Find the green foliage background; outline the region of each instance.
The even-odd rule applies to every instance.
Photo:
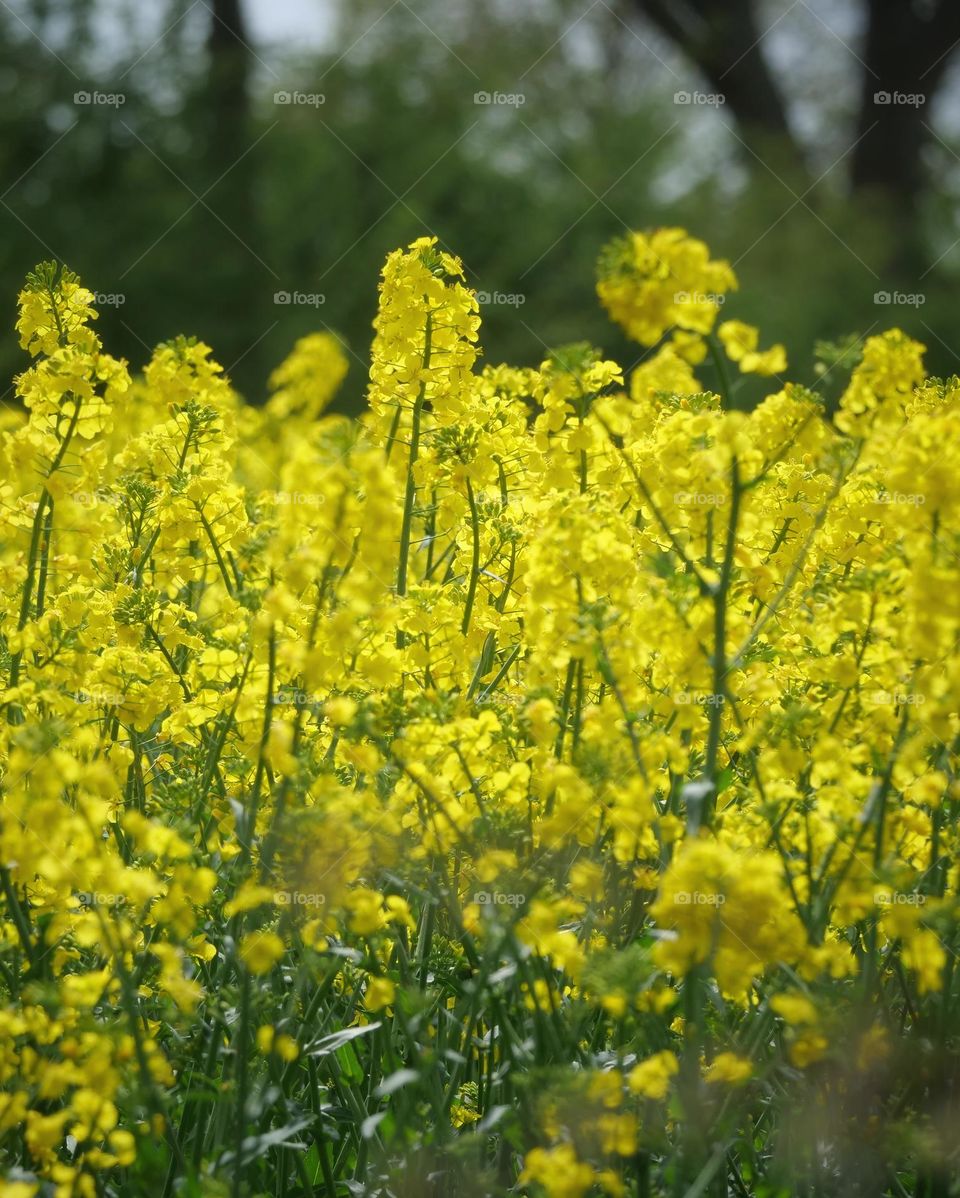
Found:
[[[429,230],[463,258],[478,290],[523,296],[518,321],[508,305],[485,307],[483,342],[489,360],[530,361],[532,346],[550,347],[586,336],[629,366],[638,355],[606,321],[593,295],[593,268],[599,245],[625,228],[681,223],[735,263],[743,291],[730,308],[791,350],[791,377],[811,382],[814,341],[841,331],[864,334],[898,323],[929,346],[932,370],[951,374],[960,348],[952,293],[960,251],[951,252],[958,162],[951,148],[951,80],[934,112],[925,190],[912,223],[846,191],[844,169],[852,145],[857,72],[855,5],[829,0],[785,14],[783,5],[760,5],[809,162],[805,174],[774,146],[760,158],[745,149],[730,110],[677,105],[673,93],[705,87],[689,60],[625,6],[557,0],[518,3],[315,1],[329,15],[330,35],[322,49],[240,43],[221,28],[208,3],[164,0],[145,13],[127,0],[22,0],[0,11],[0,178],[3,182],[0,288],[9,297],[38,256],[63,257],[95,291],[126,298],[101,316],[105,337],[138,366],[153,343],[184,331],[205,338],[248,398],[261,398],[269,372],[299,335],[322,326],[342,333],[355,359],[341,403],[355,411],[360,402],[378,272],[386,252]],[[872,297],[879,290],[924,293],[923,307],[877,306]],[[121,107],[76,105],[74,92],[85,89],[125,95]],[[317,106],[275,104],[274,92],[296,90],[325,96]],[[274,304],[278,290],[324,295],[317,307]],[[0,349],[3,378],[22,368],[22,356],[8,336]],[[523,95],[520,106],[475,104],[478,91]],[[833,19],[851,30],[848,45],[824,28]]]

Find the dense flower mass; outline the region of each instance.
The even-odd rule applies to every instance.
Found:
[[[264,407],[244,404],[204,345],[182,338],[160,346],[140,375],[103,352],[92,297],[68,271],[45,263],[26,280],[17,328],[29,361],[0,424],[0,903],[0,1198],[155,1198],[159,1195],[420,1195],[939,1194],[949,1193],[960,1063],[956,1023],[960,584],[960,380],[925,377],[922,347],[895,330],[866,338],[833,411],[823,392],[780,379],[749,413],[730,403],[741,372],[779,377],[786,355],[741,320],[715,321],[736,277],[681,229],[629,235],[603,254],[597,292],[613,318],[650,351],[631,376],[586,343],[557,348],[538,369],[478,365],[479,309],[459,261],[426,237],[390,255],[383,272],[365,415],[325,415],[349,363],[332,335],[304,337],[274,374]]]
[[[731,266],[724,260],[711,261],[708,247],[679,228],[666,228],[649,233],[631,232],[609,244],[601,255],[598,286],[598,295],[611,318],[621,324],[630,336],[646,346],[655,345],[673,326],[703,334],[710,332],[729,291],[737,288],[737,280]]]

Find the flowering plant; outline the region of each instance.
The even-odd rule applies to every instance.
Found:
[[[428,237],[390,255],[383,271],[366,413],[358,421],[324,413],[348,367],[342,346],[327,333],[304,338],[273,376],[270,402],[254,409],[236,395],[206,346],[184,338],[160,346],[140,376],[102,351],[91,295],[70,272],[43,264],[21,292],[18,332],[31,361],[16,383],[27,414],[3,415],[0,499],[0,890],[1,1198],[365,1193],[608,1195],[853,1193],[947,1194],[955,1108],[960,586],[960,380],[925,377],[921,346],[894,330],[864,341],[833,417],[816,391],[782,379],[786,356],[740,320],[716,321],[735,274],[679,229],[632,235],[602,255],[598,294],[613,318],[651,351],[630,376],[587,344],[559,348],[537,369],[478,365],[479,308],[459,262]],[[730,407],[730,365],[776,381],[751,413]],[[723,393],[706,391],[696,372],[710,356]]]

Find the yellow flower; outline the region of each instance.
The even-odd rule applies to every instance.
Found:
[[[614,241],[604,251],[599,262],[597,292],[609,315],[634,339],[645,345],[654,345],[668,329],[674,326],[699,333],[709,333],[727,292],[737,287],[736,276],[727,261],[710,259],[708,247],[679,228],[663,228],[648,234],[632,232]]]
[[[367,1009],[372,1012],[380,1011],[394,1002],[396,991],[394,983],[389,978],[375,977],[369,980],[364,997],[364,1004]]]
[[[328,333],[314,333],[299,339],[288,357],[270,376],[269,385],[273,393],[265,408],[270,417],[286,420],[295,415],[305,420],[316,419],[329,405],[348,370],[348,360],[337,338]]]
[[[257,1029],[256,1040],[258,1051],[265,1055],[272,1052],[288,1063],[296,1059],[299,1054],[299,1046],[293,1038],[286,1034],[276,1034],[275,1028],[271,1025],[264,1025]]]
[[[269,972],[285,953],[284,941],[273,931],[257,930],[246,935],[240,943],[239,956],[244,965],[254,974],[261,975]]]
[[[931,929],[919,928],[910,935],[902,950],[903,963],[916,973],[919,992],[923,994],[940,990],[943,985],[943,972],[947,959],[946,951],[941,940]]]
[[[782,866],[777,855],[767,852],[738,853],[710,837],[684,843],[665,874],[659,895],[650,912],[670,935],[658,941],[654,954],[660,966],[681,977],[695,964],[710,962],[723,992],[731,997],[743,1001],[752,983],[768,965],[798,959],[805,949],[806,937],[783,881]]]
[[[275,890],[252,880],[244,883],[231,900],[224,904],[223,912],[226,918],[252,910],[265,903],[272,902],[275,896]]]
[[[705,1071],[704,1078],[708,1084],[722,1083],[732,1085],[738,1085],[748,1080],[753,1074],[753,1067],[750,1060],[731,1052],[722,1052],[717,1054]]]
[[[521,1185],[536,1181],[543,1187],[549,1198],[583,1198],[593,1186],[595,1177],[593,1168],[585,1162],[578,1160],[575,1150],[571,1144],[561,1144],[551,1148],[535,1148],[530,1150],[524,1159],[524,1166],[519,1178]]]
[[[368,936],[381,929],[386,923],[386,916],[383,910],[383,897],[379,892],[363,887],[358,887],[350,892],[346,899],[346,906],[351,913],[350,920],[350,930],[358,936]]]
[[[328,700],[324,707],[324,713],[327,719],[333,726],[338,727],[349,725],[353,719],[358,709],[357,703],[352,699],[346,696],[341,696]]]
[[[801,1033],[791,1042],[788,1051],[788,1056],[792,1064],[802,1069],[821,1060],[826,1053],[829,1046],[827,1038],[821,1033],[809,1030]]]
[[[649,1099],[658,1100],[665,1098],[669,1089],[671,1078],[676,1075],[679,1069],[679,1063],[675,1054],[668,1050],[664,1050],[635,1065],[628,1076],[628,1086],[633,1093]]]
[[[787,369],[786,351],[782,345],[777,344],[762,352],[757,350],[759,342],[759,332],[756,328],[741,321],[732,320],[721,323],[717,331],[719,339],[729,358],[739,365],[741,372],[767,376],[781,374]]]

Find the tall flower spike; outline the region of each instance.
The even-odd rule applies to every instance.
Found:
[[[57,348],[80,343],[86,351],[92,350],[97,339],[87,325],[96,317],[93,294],[81,285],[79,277],[60,263],[45,261],[28,274],[19,298],[19,317],[16,325],[21,347],[32,355],[40,353],[51,355]]]
[[[319,417],[330,404],[348,370],[349,364],[340,342],[333,334],[321,332],[299,338],[287,358],[270,374],[269,385],[273,393],[266,406],[268,413],[280,420],[295,414],[309,420]]]
[[[469,407],[469,378],[477,356],[476,344],[480,322],[476,296],[464,284],[464,271],[460,260],[437,248],[436,237],[424,237],[389,255],[383,269],[373,347],[368,396],[376,439],[390,447],[400,433],[405,441],[416,405],[428,409],[440,424],[456,423]]]
[[[703,334],[710,333],[727,292],[737,288],[737,280],[732,268],[725,260],[712,260],[707,244],[689,236],[682,228],[663,228],[650,233],[631,232],[609,243],[601,254],[598,266],[597,293],[608,314],[632,339],[651,347],[673,326]]]

